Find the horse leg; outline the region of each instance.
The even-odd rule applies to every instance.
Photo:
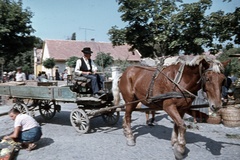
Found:
[[[173,147],[176,142],[177,144],[178,138],[178,128],[176,124],[174,123],[173,129],[171,137],[171,144]]]
[[[184,113],[181,113],[179,114],[178,110],[177,110],[175,105],[171,105],[167,107],[164,107],[164,109],[173,120],[174,121],[174,125],[172,133],[171,142],[171,143],[174,148],[174,153],[177,159],[182,159],[185,151],[185,147],[186,143],[185,138],[186,126],[182,118]]]
[[[125,117],[124,115],[123,124],[123,131],[125,136],[127,140],[127,145],[132,146],[136,145],[135,144],[134,138],[131,128],[131,115],[134,107],[132,105],[128,105],[127,107],[126,105]]]

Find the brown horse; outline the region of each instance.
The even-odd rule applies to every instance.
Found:
[[[198,90],[202,89],[206,92],[209,103],[209,107],[214,111],[222,107],[221,92],[222,84],[225,78],[225,77],[221,72],[224,66],[219,61],[211,59],[204,55],[200,55],[196,56],[184,56],[174,57],[166,59],[164,65],[156,68],[151,67],[135,66],[128,67],[122,75],[117,86],[113,86],[114,104],[119,105],[119,93],[121,93],[124,100],[126,109],[123,124],[124,133],[127,139],[127,144],[131,146],[135,145],[134,137],[131,128],[131,114],[136,107],[139,101],[151,108],[158,108],[159,110],[163,110],[173,119],[174,123],[171,139],[171,143],[174,149],[174,154],[177,159],[182,159],[185,151],[185,147],[186,143],[185,138],[186,126],[182,118],[191,105],[192,101],[193,101]],[[113,84],[117,84],[115,79]],[[160,95],[165,95],[166,97],[162,96]]]

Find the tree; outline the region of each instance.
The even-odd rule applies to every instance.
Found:
[[[4,57],[6,59],[6,63],[7,63],[17,55],[33,49],[35,37],[31,36],[32,35],[30,34],[34,32],[34,30],[31,25],[31,19],[33,15],[32,12],[31,13],[29,9],[23,9],[22,6],[22,1],[20,0],[17,3],[13,0],[0,0],[0,45],[0,57]]]
[[[48,69],[51,69],[51,75],[53,75],[53,69],[56,63],[55,64],[55,59],[53,58],[49,58],[43,61],[43,66]]]
[[[71,57],[70,58],[66,60],[66,65],[72,68],[75,68],[76,64],[76,62],[79,58],[80,57],[73,56]]]
[[[138,49],[143,56],[144,57],[148,57],[168,55],[175,55],[183,52],[186,54],[197,54],[202,53],[205,46],[213,50],[218,50],[222,48],[222,43],[228,40],[232,40],[232,37],[236,37],[234,42],[238,44],[239,26],[239,8],[237,8],[235,12],[226,14],[221,11],[206,15],[206,11],[212,6],[212,0],[199,0],[199,2],[184,4],[182,0],[158,0],[154,1],[150,0],[118,0],[119,8],[119,12],[123,13],[121,17],[124,22],[128,22],[127,26],[121,29],[116,26],[112,27],[109,31],[110,39],[114,45],[120,45],[126,43],[132,46],[132,49]],[[180,3],[180,6],[175,4]],[[234,29],[238,27],[238,30]]]
[[[232,48],[228,50],[227,49],[223,49],[223,51],[218,58],[218,60],[223,61],[227,61],[225,60],[231,59],[231,60],[230,64],[228,64],[224,71],[224,74],[227,75],[233,74],[238,77],[240,76],[240,66],[239,59],[235,57],[229,57],[229,55],[238,54],[240,53],[240,48]]]
[[[105,68],[113,63],[113,58],[110,54],[110,53],[99,52],[96,57],[95,62],[97,65],[101,67],[104,72],[104,68]]]
[[[117,59],[119,60],[117,60],[113,63],[117,66],[120,66],[121,70],[121,71],[125,71],[127,67],[131,66],[132,64],[131,65],[127,59],[123,60]]]
[[[12,58],[6,57],[6,58],[8,62],[9,63],[5,63],[4,68],[5,71],[12,71],[16,70],[16,66],[23,66],[23,70],[25,73],[34,72],[34,59],[33,48],[30,48],[32,49],[24,52],[19,53],[15,56]],[[34,47],[37,48],[42,48],[43,44],[43,42],[40,38],[34,37]]]

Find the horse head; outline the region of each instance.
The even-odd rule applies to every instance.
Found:
[[[203,69],[202,78],[202,88],[205,93],[206,93],[208,100],[210,109],[213,111],[216,111],[222,107],[222,102],[221,98],[222,92],[222,86],[224,82],[226,77],[225,76],[222,72],[223,72],[224,68],[228,63],[230,61],[222,63],[216,60],[206,61],[205,58],[202,62]]]

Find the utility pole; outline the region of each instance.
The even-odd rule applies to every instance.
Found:
[[[87,41],[87,31],[96,31],[94,29],[88,28],[83,28],[79,27],[79,30],[84,30],[85,32],[85,41]]]

